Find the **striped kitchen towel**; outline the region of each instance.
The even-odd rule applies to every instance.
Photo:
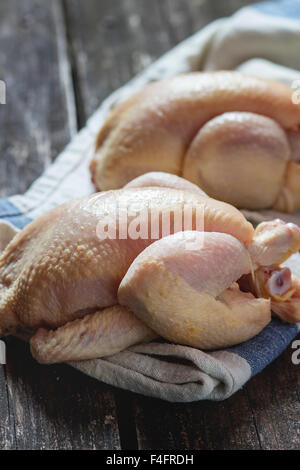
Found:
[[[294,88],[300,89],[300,1],[285,0],[260,3],[242,9],[231,17],[217,20],[180,44],[106,99],[80,132],[45,172],[29,189],[24,195],[18,195],[0,200],[0,252],[17,232],[32,220],[52,208],[72,198],[89,194],[93,191],[88,170],[88,165],[92,155],[96,136],[108,113],[114,106],[151,81],[194,70],[236,69],[246,73],[279,80]],[[193,348],[164,342],[154,342],[137,345],[115,355],[101,359],[72,362],[72,366],[93,377],[121,388],[175,402],[186,402],[204,399],[221,400],[230,396],[248,380],[267,366],[289,345],[300,329],[300,324],[285,324],[275,318],[259,335],[244,343],[227,349],[207,353]],[[246,211],[247,217],[255,222],[279,215],[272,211],[254,212]],[[300,257],[297,253],[286,263],[300,276]],[[300,223],[300,213],[291,215],[279,214],[281,218]]]

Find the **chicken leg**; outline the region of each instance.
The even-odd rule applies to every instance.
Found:
[[[278,221],[273,221],[259,225],[251,242],[244,244],[232,236],[222,233],[179,232],[154,243],[137,256],[121,282],[118,292],[119,302],[129,308],[152,329],[171,341],[204,349],[211,349],[229,346],[246,340],[254,336],[271,320],[271,301],[274,312],[285,321],[300,321],[299,289],[300,283],[298,278],[291,279],[288,268],[281,269],[276,263],[283,261],[300,248],[300,230],[296,226]],[[236,281],[246,275],[249,282],[253,278],[253,284],[243,293]],[[270,283],[270,276],[275,273],[279,282]],[[269,277],[262,277],[258,274],[267,270]]]

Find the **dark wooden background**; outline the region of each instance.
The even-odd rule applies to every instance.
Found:
[[[229,15],[242,6],[253,2],[246,0],[63,0],[3,0],[0,4],[0,79],[5,80],[7,87],[7,104],[0,106],[0,196],[23,192],[50,163],[105,97],[174,45],[216,18]],[[189,404],[172,404],[116,389],[85,376],[65,365],[40,366],[31,357],[26,344],[11,338],[7,342],[7,365],[0,368],[0,449],[262,449],[300,449],[300,367],[291,363],[291,348],[241,390],[225,402],[201,402]]]

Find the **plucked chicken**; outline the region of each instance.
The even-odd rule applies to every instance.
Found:
[[[150,84],[113,110],[98,135],[95,154],[90,166],[93,180],[99,190],[120,188],[133,178],[150,171],[162,171],[182,176],[200,187],[211,197],[230,203],[240,208],[255,209],[273,208],[287,213],[300,209],[300,107],[292,101],[293,90],[283,84],[234,72],[218,72],[206,73],[194,72]]]
[[[281,263],[300,248],[300,230],[296,225],[284,223],[278,220],[261,224],[255,230],[238,209],[228,204],[208,197],[197,186],[174,175],[150,173],[130,182],[126,188],[96,194],[66,203],[38,218],[16,235],[0,256],[0,336],[28,331],[32,354],[39,362],[48,363],[94,358],[113,354],[139,342],[148,341],[158,336],[180,343],[206,349],[220,348],[241,342],[259,333],[271,319],[271,309],[285,321],[300,321],[300,282],[287,268],[279,267]]]

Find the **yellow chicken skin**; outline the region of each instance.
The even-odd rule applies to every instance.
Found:
[[[181,176],[197,185],[211,197],[230,203],[240,208],[255,209],[273,208],[287,213],[300,209],[300,108],[291,99],[293,90],[283,84],[235,72],[221,71],[208,73],[194,72],[152,83],[113,110],[100,130],[97,140],[95,153],[90,166],[93,181],[98,189],[103,190],[120,188],[134,178],[150,171],[162,171]]]
[[[242,342],[256,335],[271,319],[270,299],[256,299],[253,295],[241,292],[234,282],[251,269],[250,259],[247,251],[243,244],[230,235],[218,233],[205,233],[187,231],[166,237],[156,242],[142,252],[134,261],[120,284],[118,293],[119,303],[128,306],[144,322],[164,337],[171,341],[204,349],[220,348]]]
[[[296,321],[299,316],[299,307],[292,308],[296,279],[283,277],[284,288],[279,292],[271,286],[261,297],[250,286],[248,293],[242,292],[236,283],[245,275],[255,275],[264,264],[273,268],[281,262],[300,248],[300,230],[294,225],[275,220],[255,230],[238,209],[226,203],[209,198],[200,190],[179,177],[174,181],[182,189],[175,189],[173,175],[152,174],[143,176],[141,183],[132,182],[131,187],[100,193],[66,203],[37,219],[16,235],[0,256],[0,335],[16,334],[21,330],[31,330],[31,352],[39,362],[47,363],[94,358],[113,354],[134,344],[160,336],[167,338],[183,338],[178,342],[195,345],[194,340],[188,341],[188,330],[192,338],[201,337],[200,332],[205,331],[206,340],[196,347],[216,348],[240,342],[258,333],[270,319],[271,312],[270,301],[277,301],[283,296],[288,297],[288,314],[286,319],[283,307],[280,315],[283,320]],[[181,321],[172,321],[184,308],[184,298],[194,300],[186,305],[192,320],[200,311],[196,326],[189,325],[185,332],[184,314]],[[158,323],[140,313],[141,302],[133,300],[143,295],[148,299],[143,286],[150,291],[149,303],[154,302],[155,308],[145,303],[143,311],[155,312]],[[204,236],[204,245],[195,246],[190,255],[187,246],[179,240],[185,232],[197,236],[199,243]],[[155,262],[149,271],[139,260],[147,259],[147,249],[153,250]],[[163,327],[164,318],[175,328],[166,335]],[[186,209],[190,217],[187,229],[177,222],[184,222]],[[155,289],[163,289],[164,296],[160,298],[158,290],[156,297]],[[269,281],[256,277],[263,285]],[[173,308],[178,300],[181,309]],[[236,326],[229,335],[230,324]],[[129,280],[134,271],[134,284]],[[163,260],[169,256],[168,264]]]

